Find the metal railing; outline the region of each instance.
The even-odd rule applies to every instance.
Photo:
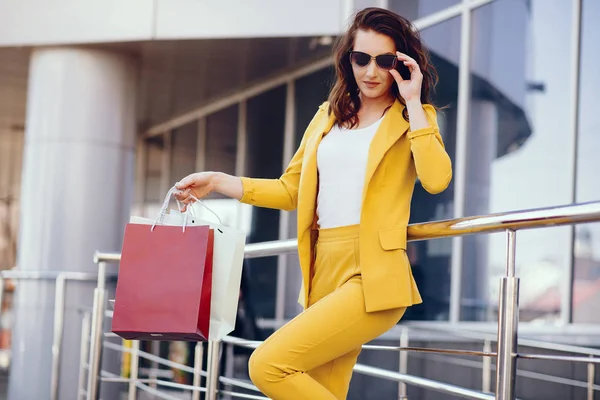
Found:
[[[483,356],[484,360],[496,357],[496,384],[495,397],[488,393],[480,392],[422,378],[363,365],[356,365],[355,372],[379,377],[473,399],[493,399],[510,400],[515,399],[516,362],[518,357],[517,348],[519,280],[515,274],[516,231],[526,229],[600,221],[600,202],[587,203],[442,221],[409,225],[408,230],[408,240],[412,241],[505,231],[507,235],[507,254],[506,275],[501,278],[498,308],[497,353],[492,353],[489,347],[482,352],[469,352],[473,355]],[[106,264],[120,261],[120,253],[97,253],[94,260],[98,265],[98,285],[95,290],[91,329],[91,338],[86,396],[87,400],[96,400],[99,381],[129,382],[129,400],[135,399],[136,388],[140,388],[155,393],[156,391],[133,375],[128,379],[103,376],[100,370],[101,351],[104,346],[103,322],[106,304]],[[258,396],[231,392],[217,389],[220,382],[233,386],[257,390],[252,385],[246,382],[219,376],[219,360],[222,342],[209,342],[208,347],[208,362],[206,374],[201,369],[202,356],[196,359],[195,367],[188,372],[196,372],[195,376],[207,375],[206,389],[198,387],[199,378],[191,385],[169,384],[184,389],[191,390],[197,400],[200,391],[206,392],[208,400],[215,400],[218,393],[243,398],[265,398]],[[297,251],[297,240],[285,240],[246,245],[246,258],[273,256]],[[436,352],[447,354],[457,354],[455,350],[437,349],[439,350],[402,347],[387,347],[387,350],[406,350]],[[135,344],[133,349],[119,348],[132,354],[132,372],[139,356],[148,358],[149,354],[143,354]],[[598,362],[598,358],[582,357],[569,357],[569,361],[579,361],[594,365]],[[562,360],[566,357],[549,355],[544,357],[527,355],[527,358]],[[235,345],[254,346],[257,343],[239,342]],[[191,368],[169,362],[173,366],[186,370]],[[154,380],[153,384],[165,386],[165,382]],[[236,339],[226,338],[226,342],[233,343]],[[117,349],[111,343],[107,348]],[[164,394],[162,398],[173,398]],[[158,362],[167,363],[160,358]],[[365,349],[371,348],[366,344]]]
[[[593,400],[595,391],[600,391],[600,385],[595,385],[595,374],[596,364],[600,363],[600,349],[556,343],[530,339],[519,339],[519,346],[542,350],[551,350],[556,354],[533,354],[518,352],[516,358],[585,363],[587,364],[587,375],[585,381],[570,379],[559,376],[536,372],[526,371],[517,371],[517,375],[531,379],[564,384],[569,386],[587,389],[587,400]],[[483,342],[484,353],[491,352],[492,344],[497,338],[488,333],[463,329],[459,330],[453,327],[439,325],[434,327],[426,323],[411,322],[401,329],[421,332],[442,332],[447,340],[448,334],[457,338],[481,341]],[[441,362],[482,369],[483,386],[482,391],[489,391],[489,385],[492,368],[490,363],[480,363],[467,360],[447,357],[435,359]],[[568,353],[577,354],[583,356],[570,356],[560,355],[555,353]],[[458,356],[470,353],[461,351]]]
[[[93,282],[98,280],[98,275],[94,273],[77,272],[26,270],[13,269],[11,270],[0,271],[0,305],[3,304],[6,280],[22,281],[33,280],[47,280],[54,281],[55,285],[55,297],[53,319],[52,346],[51,378],[50,400],[58,400],[58,393],[60,374],[61,349],[63,336],[64,324],[66,284],[69,281],[82,281]],[[116,274],[111,274],[110,277],[116,277]]]

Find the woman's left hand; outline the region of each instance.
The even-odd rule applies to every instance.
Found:
[[[414,100],[420,100],[423,76],[418,64],[414,59],[405,54],[400,52],[396,52],[398,62],[402,62],[409,70],[411,74],[411,80],[404,80],[398,71],[394,69],[390,70],[390,72],[394,78],[398,86],[399,92],[403,99],[407,102]]]

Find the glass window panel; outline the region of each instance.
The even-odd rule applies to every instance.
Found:
[[[198,121],[193,121],[172,131],[171,158],[171,174],[170,179],[173,183],[196,171],[197,137],[198,139]]]
[[[557,117],[566,115],[565,94],[569,92],[569,63],[556,62],[556,49],[562,54],[570,54],[571,4],[570,0],[556,0],[550,8],[545,0],[523,1],[497,0],[473,11],[471,68],[472,90],[470,102],[470,124],[468,137],[465,216],[569,204],[572,182],[569,147],[564,144],[570,132],[568,118]],[[517,273],[521,277],[520,316],[521,321],[553,322],[560,313],[561,284],[570,265],[569,227],[561,227],[517,232]],[[499,278],[504,275],[506,262],[506,234],[495,234],[464,237],[461,305],[461,319],[466,320],[496,320]]]
[[[413,274],[423,299],[423,303],[409,308],[402,320],[447,320],[449,316],[450,285],[451,252],[452,242],[450,238],[409,243],[407,251],[412,266]],[[458,85],[458,68],[456,63],[442,51],[448,49],[444,43],[460,41],[460,18],[457,17],[422,31],[421,34],[426,46],[430,49],[432,62],[438,71],[439,83],[433,96],[433,103],[441,108],[438,112],[438,121],[446,149],[455,165],[456,120]],[[451,218],[453,213],[454,179],[443,193],[434,196],[425,191],[418,181],[415,186],[411,208],[411,216],[410,223],[416,223]],[[451,51],[460,52],[460,46],[454,46]],[[454,54],[455,59],[459,59],[459,54]]]
[[[282,172],[282,162],[286,93],[286,86],[281,86],[247,101],[247,135],[246,168],[245,175],[258,178],[278,178]],[[256,316],[260,318],[274,318],[275,310],[277,275],[277,257],[267,257],[247,260],[250,299],[247,304],[252,304]],[[251,227],[247,242],[252,243],[279,239],[279,210],[255,207],[252,210]]]
[[[421,18],[440,11],[446,8],[460,3],[462,0],[389,0],[388,4],[388,8],[398,13],[408,19],[413,21],[419,18]]]
[[[239,111],[238,105],[234,105],[218,112],[207,117],[205,164],[206,171],[218,171],[230,174],[235,174],[236,168],[237,142],[238,117]]]
[[[600,26],[597,22],[597,17],[600,13],[600,3],[595,0],[584,0],[582,11],[582,41],[581,45],[580,90],[577,172],[577,202],[600,201],[600,189],[598,175],[600,168],[600,115],[597,110],[597,99],[600,92],[600,76],[597,71],[600,63],[600,47],[597,42],[600,37]],[[600,317],[596,310],[600,300],[600,223],[577,225],[574,252],[574,281],[572,302],[573,322],[580,323],[600,323]]]
[[[161,192],[161,182],[163,170],[163,158],[165,147],[165,142],[164,137],[161,135],[146,139],[146,146],[147,150],[146,159],[146,170],[145,199],[147,203],[161,202],[165,194]]]

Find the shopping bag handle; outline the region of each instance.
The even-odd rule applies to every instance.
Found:
[[[170,201],[174,194],[179,192],[175,185],[169,189],[169,190],[164,200],[160,210],[151,228],[152,232],[156,226],[162,224],[168,208]],[[184,214],[184,220],[182,228],[184,233],[187,225],[188,218],[190,215],[194,218],[192,207],[187,207],[187,208]],[[208,210],[215,215],[219,222],[219,224],[223,225],[222,221],[216,213],[197,198],[191,194],[192,199],[199,203]],[[180,212],[181,210],[181,206],[180,202],[176,199]]]
[[[223,224],[220,218],[217,213],[210,208],[202,201],[193,195],[189,195],[194,201],[198,203],[213,214],[217,219],[220,225],[224,225]],[[188,206],[186,210],[186,214],[189,210],[191,217],[195,217],[192,207]],[[179,211],[181,211],[182,207],[181,208],[181,203],[176,199]]]

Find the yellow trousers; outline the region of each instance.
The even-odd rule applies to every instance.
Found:
[[[365,309],[359,260],[358,225],[320,230],[316,248],[316,259],[311,283],[308,308],[273,334],[253,352],[249,362],[249,371],[252,382],[266,395],[274,400],[333,400],[346,399],[353,368],[363,345],[384,333],[396,324],[404,314],[406,308],[401,308],[368,313]]]

